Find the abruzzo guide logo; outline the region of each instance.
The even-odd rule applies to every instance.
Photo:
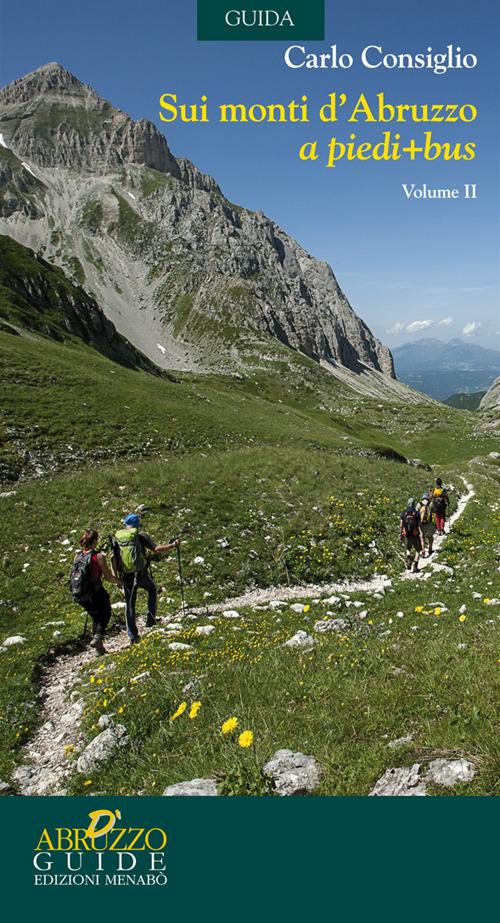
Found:
[[[120,810],[97,809],[86,815],[86,826],[78,827],[48,826],[41,830],[34,845],[34,885],[38,887],[56,887],[60,886],[79,887],[131,887],[138,886],[161,887],[167,885],[166,857],[167,833],[162,827],[130,827],[123,822]]]

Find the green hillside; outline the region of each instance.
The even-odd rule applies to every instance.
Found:
[[[448,397],[447,399],[443,402],[449,406],[459,409],[474,411],[478,409],[482,399],[487,392],[483,390],[470,393],[466,392],[459,392]]]
[[[414,730],[414,741],[404,752],[405,762],[442,752],[473,756],[481,771],[468,791],[494,793],[498,773],[498,616],[482,600],[499,595],[497,565],[498,511],[493,501],[500,477],[497,462],[484,459],[497,442],[479,431],[475,415],[436,405],[370,401],[335,380],[304,356],[274,376],[264,371],[244,378],[188,375],[160,376],[117,364],[75,335],[62,342],[20,323],[17,333],[0,331],[3,513],[1,637],[23,636],[25,642],[2,649],[0,777],[8,780],[14,765],[27,763],[24,748],[45,718],[38,694],[44,670],[85,647],[80,638],[84,621],[81,610],[70,602],[66,582],[79,530],[93,524],[105,539],[127,511],[146,504],[145,527],[161,540],[184,530],[183,557],[188,606],[215,605],[257,588],[322,584],[386,574],[394,583],[381,597],[354,590],[338,612],[347,623],[342,634],[323,634],[310,654],[281,647],[297,629],[307,629],[328,610],[325,604],[304,599],[309,611],[238,606],[235,621],[216,613],[210,636],[195,635],[197,621],[185,621],[174,639],[191,647],[178,653],[167,646],[174,636],[153,630],[137,648],[120,649],[74,674],[75,695],[84,702],[83,729],[88,740],[98,732],[98,717],[111,711],[126,725],[131,744],[92,777],[73,774],[65,787],[72,792],[159,793],[168,783],[215,773],[227,793],[263,793],[258,767],[283,745],[314,754],[326,770],[321,793],[364,794],[389,764],[386,739]],[[437,572],[428,581],[401,582],[402,554],[398,539],[398,516],[409,495],[418,496],[438,472],[454,485],[453,508],[464,489],[461,474],[474,485],[477,495],[438,560],[451,564],[455,573]],[[175,557],[153,565],[161,592],[160,615],[172,618],[181,604]],[[181,691],[188,679],[201,676],[197,719],[169,720],[186,697]],[[248,752],[219,732],[222,722],[232,715],[256,737]],[[363,622],[354,618],[356,601],[369,611]],[[436,616],[430,604],[438,599],[449,612]],[[458,608],[467,603],[467,620],[459,623]],[[433,471],[404,463],[416,457]],[[70,746],[63,756],[70,768],[74,757]],[[116,617],[110,638],[121,638]]]

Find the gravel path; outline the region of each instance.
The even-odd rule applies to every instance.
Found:
[[[22,795],[65,794],[64,783],[73,766],[65,754],[65,747],[72,747],[79,752],[83,743],[80,721],[83,706],[78,699],[71,701],[71,691],[82,667],[96,659],[93,649],[87,647],[75,653],[60,655],[43,671],[39,696],[42,703],[43,722],[24,750],[24,763],[15,770],[12,777],[18,791]],[[367,592],[377,593],[383,590],[392,583],[386,575],[376,575],[368,580],[292,587],[282,586],[256,590],[250,593],[228,599],[222,603],[188,610],[190,615],[194,615],[256,605],[265,605],[273,601],[322,597],[340,593]],[[449,519],[449,529],[458,520],[475,494],[473,487],[463,478],[467,491],[460,499],[456,511]],[[106,638],[106,650],[110,653],[119,652],[128,646],[127,632],[123,630]],[[435,537],[434,547],[439,550],[446,539],[446,535]],[[421,570],[435,563],[433,554],[432,558],[421,560]],[[419,575],[413,575],[404,571],[402,579],[419,579]],[[182,619],[182,613],[166,618],[168,622]]]

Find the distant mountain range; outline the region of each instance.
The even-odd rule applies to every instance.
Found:
[[[433,338],[423,338],[393,349],[396,374],[399,379],[416,389],[438,400],[443,400],[458,392],[469,393],[487,390],[500,373],[500,351],[485,348],[457,337],[446,342]]]

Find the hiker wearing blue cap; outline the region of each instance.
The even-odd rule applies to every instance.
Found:
[[[120,577],[123,583],[126,605],[126,622],[128,635],[132,645],[140,639],[136,622],[136,600],[138,588],[144,589],[148,595],[148,608],[146,622],[146,627],[153,627],[156,623],[157,601],[157,588],[147,569],[148,562],[147,553],[160,554],[166,553],[180,544],[178,539],[168,544],[157,544],[149,534],[140,530],[140,516],[136,514],[129,514],[122,520],[125,528],[118,530],[113,540],[113,559],[115,571]]]

